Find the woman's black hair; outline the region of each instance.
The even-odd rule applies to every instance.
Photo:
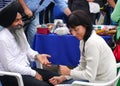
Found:
[[[80,25],[84,26],[86,28],[86,32],[84,38],[83,39],[86,43],[87,40],[90,36],[92,32],[93,28],[91,21],[89,17],[84,11],[80,10],[75,10],[77,11],[73,11],[69,16],[68,15],[67,26],[69,29],[74,28]]]

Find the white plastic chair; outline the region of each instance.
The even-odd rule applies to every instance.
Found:
[[[54,86],[116,86],[117,83],[120,77],[120,71],[118,71],[118,73],[116,77],[117,78],[115,78],[112,80],[107,82],[101,83],[95,83],[87,82],[79,81],[75,81],[71,84],[59,84]],[[118,63],[116,65],[118,69],[120,67],[120,63]]]
[[[117,78],[115,78],[112,80],[107,82],[101,83],[94,83],[86,82],[78,81],[74,81],[72,84],[72,86],[113,86],[113,85],[116,86],[117,83],[120,77],[120,71],[118,71],[118,73],[116,77]],[[118,69],[120,67],[120,63],[118,63],[116,65]],[[114,84],[115,84],[116,85],[114,85]]]
[[[12,76],[16,77],[18,84],[18,86],[24,86],[23,82],[22,77],[19,73],[15,73],[11,72],[0,71],[0,76],[6,75],[11,76]]]
[[[0,76],[6,75],[11,76],[12,76],[16,77],[18,84],[18,86],[24,86],[21,74],[17,73],[10,72],[0,71]],[[37,64],[37,68],[39,68],[43,69],[43,65],[36,61],[37,62],[36,66]]]

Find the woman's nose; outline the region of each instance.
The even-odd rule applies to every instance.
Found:
[[[72,35],[75,36],[76,34],[76,32],[74,31],[72,31]]]

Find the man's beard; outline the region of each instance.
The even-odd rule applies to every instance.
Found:
[[[12,34],[14,37],[18,45],[21,49],[22,50],[24,51],[25,50],[28,48],[28,43],[25,36],[24,31],[22,26],[17,26],[19,27],[10,27],[9,29]]]
[[[22,26],[24,25],[19,25],[15,26],[12,26],[8,27],[10,31],[18,30],[24,27]]]

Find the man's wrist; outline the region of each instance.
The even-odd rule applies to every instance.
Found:
[[[41,54],[36,54],[35,57],[36,60],[38,56],[39,55]]]

